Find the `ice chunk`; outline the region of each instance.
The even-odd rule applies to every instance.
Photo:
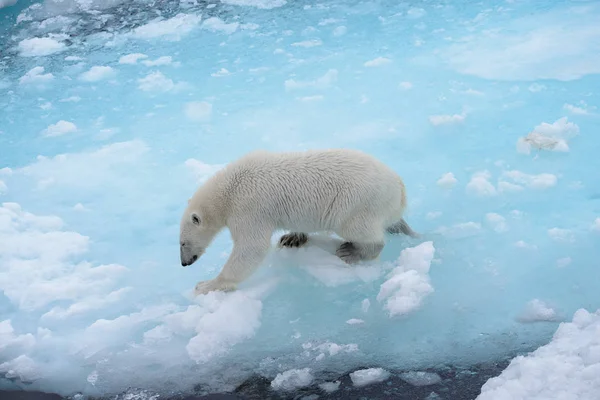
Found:
[[[381,302],[385,301],[385,309],[387,309],[390,317],[407,314],[417,309],[421,304],[424,298],[433,292],[433,288],[430,283],[428,273],[435,250],[432,242],[425,242],[413,248],[404,249],[397,261],[398,265],[388,276],[388,280],[381,285],[377,300]]]
[[[441,377],[437,374],[428,372],[420,371],[411,371],[405,373],[399,374],[400,378],[414,386],[424,386],[437,384],[442,381]]]
[[[188,34],[200,23],[201,19],[200,15],[180,13],[169,19],[164,19],[158,18],[143,25],[137,28],[133,32],[133,37],[141,39],[150,39],[163,38],[170,41],[178,41]]]
[[[448,189],[452,188],[457,182],[457,180],[452,172],[448,172],[443,175],[442,176],[437,182],[437,185],[441,187],[441,188]]]
[[[26,57],[34,57],[51,55],[65,50],[67,45],[51,37],[36,37],[29,39],[25,39],[19,42],[18,48],[21,56]]]
[[[534,299],[527,303],[525,308],[517,318],[518,321],[526,323],[530,322],[547,321],[553,321],[557,319],[557,315],[556,311],[541,300],[537,299]]]
[[[61,120],[56,123],[49,125],[42,133],[43,136],[50,137],[54,137],[61,136],[66,134],[76,132],[78,127],[73,123],[65,120]]]
[[[466,114],[454,114],[450,115],[433,115],[429,117],[429,122],[434,126],[449,125],[456,124],[464,122],[466,118]]]
[[[391,63],[392,61],[391,59],[384,57],[378,57],[376,58],[368,61],[364,63],[365,68],[366,67],[376,67],[386,65]]]
[[[147,58],[148,56],[142,53],[132,53],[120,57],[118,62],[120,63],[118,64],[136,64],[138,60],[142,60]]]
[[[301,369],[291,369],[277,375],[271,383],[271,387],[275,390],[288,391],[292,391],[309,385],[312,383],[313,379],[310,368],[305,368]]]
[[[325,392],[329,394],[334,392],[338,390],[341,383],[340,381],[336,381],[332,382],[325,382],[320,384],[319,387]]]
[[[497,377],[489,379],[483,386],[477,400],[490,400],[519,399],[538,400],[581,399],[595,399],[600,389],[600,309],[593,314],[581,308],[574,314],[572,322],[561,323],[550,342],[525,356],[518,356],[513,359],[508,367]]]
[[[391,374],[386,370],[382,368],[369,368],[355,371],[349,374],[353,385],[357,387],[361,387],[375,383],[383,382],[389,378]]]
[[[93,66],[87,71],[81,74],[80,77],[81,80],[87,82],[96,82],[114,77],[116,75],[116,71],[112,67],[108,66]]]

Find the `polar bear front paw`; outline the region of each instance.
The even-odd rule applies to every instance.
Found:
[[[232,291],[236,289],[235,285],[230,283],[226,283],[217,279],[212,279],[214,280],[202,281],[197,283],[194,290],[194,295],[196,296],[208,293],[214,291],[220,291],[227,292]]]

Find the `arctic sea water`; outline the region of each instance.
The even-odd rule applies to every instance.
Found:
[[[416,370],[448,364],[467,366],[543,346],[535,354],[515,359],[503,374],[484,385],[479,399],[529,398],[550,400],[565,394],[591,400],[600,389],[599,241],[600,237],[599,121],[600,9],[598,2],[517,0],[476,2],[221,0],[0,1],[0,387],[50,391],[66,395],[111,395],[133,385],[161,393],[186,392],[196,385],[215,391],[230,390],[256,372],[276,382],[295,374],[299,383],[319,383],[321,371],[347,372],[366,365],[387,370]],[[259,271],[236,292],[191,296],[195,282],[216,276],[232,246],[225,231],[196,265],[182,269],[178,259],[178,225],[182,210],[197,185],[228,162],[253,149],[294,150],[347,146],[368,151],[393,167],[406,181],[409,203],[406,218],[421,238],[391,237],[378,261],[348,269],[331,254],[332,240],[316,237],[306,249],[274,250]]]

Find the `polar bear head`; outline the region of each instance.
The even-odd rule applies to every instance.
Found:
[[[181,219],[180,228],[180,258],[182,267],[191,265],[200,258],[220,230],[221,226],[215,226],[210,215],[201,211],[188,208]]]

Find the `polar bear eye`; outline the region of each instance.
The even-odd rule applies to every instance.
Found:
[[[192,217],[192,221],[195,225],[199,225],[200,223],[200,218],[195,214],[193,214]]]

